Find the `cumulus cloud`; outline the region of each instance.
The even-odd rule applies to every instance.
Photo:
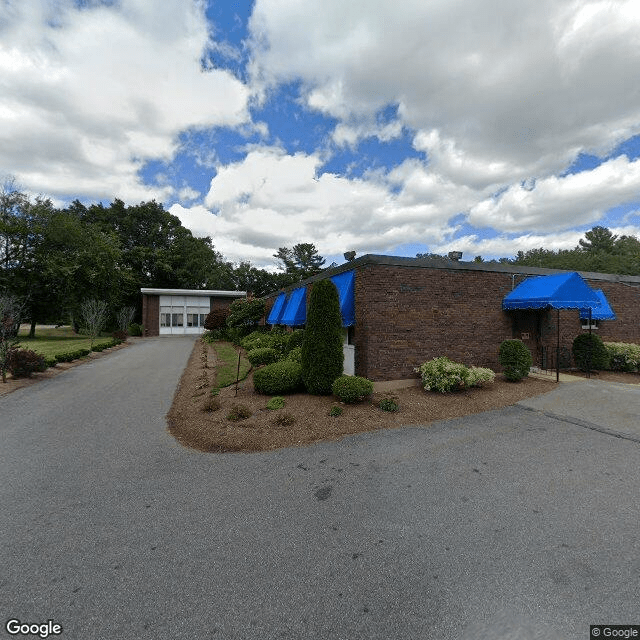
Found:
[[[358,116],[366,119],[386,105],[398,104],[403,124],[428,137],[435,133],[448,144],[430,146],[441,171],[451,172],[451,178],[466,170],[455,158],[462,153],[475,173],[474,165],[489,165],[487,180],[507,177],[512,170],[517,176],[543,176],[564,169],[580,149],[603,152],[640,130],[640,100],[628,92],[636,83],[636,69],[640,63],[640,9],[634,0],[613,3],[600,0],[525,0],[515,3],[480,0],[471,3],[413,0],[397,3],[380,0],[363,4],[329,0],[309,3],[257,0],[251,22],[253,37],[253,77],[264,84],[299,78],[305,83],[308,105],[341,120],[336,136],[343,136],[343,127]]]
[[[347,250],[382,252],[408,242],[443,242],[448,235],[446,221],[456,214],[461,200],[475,201],[456,185],[439,182],[418,163],[406,162],[392,174],[379,180],[350,179],[327,173],[317,174],[322,161],[319,155],[289,154],[279,148],[254,148],[243,161],[219,167],[204,202],[205,207],[185,208],[176,204],[171,210],[186,225],[203,235],[211,235],[218,250],[233,260],[250,259],[259,264],[269,264],[277,247],[312,241],[323,255],[339,254]],[[399,192],[391,188],[394,180],[402,182],[403,187]]]
[[[630,162],[625,155],[603,163],[595,169],[561,177],[553,176],[537,181],[533,185],[525,184],[512,185],[497,197],[485,200],[471,208],[468,218],[470,223],[479,227],[491,226],[504,231],[520,231],[540,229],[565,229],[572,226],[594,223],[602,217],[605,211],[621,202],[637,200],[640,196],[640,159]]]
[[[80,9],[70,0],[51,3],[45,0],[25,0],[3,3],[6,10],[0,31],[0,167],[6,168],[24,184],[52,194],[85,194],[95,197],[120,197],[131,200],[169,195],[171,188],[156,189],[144,185],[138,174],[147,158],[171,158],[176,148],[176,134],[185,129],[218,125],[235,126],[247,120],[248,89],[225,70],[202,71],[198,61],[210,38],[201,2],[170,0],[152,4],[143,0],[124,0],[112,5],[96,5]]]

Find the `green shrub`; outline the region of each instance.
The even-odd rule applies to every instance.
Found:
[[[331,393],[333,383],[343,372],[342,323],[338,293],[336,288],[330,278],[314,283],[311,293],[306,327],[302,344],[301,363],[303,381],[310,394],[320,395]]]
[[[209,314],[205,317],[204,328],[207,330],[214,330],[227,327],[227,319],[230,313],[229,308],[215,308],[210,310]]]
[[[278,354],[276,350],[270,347],[251,349],[247,354],[247,357],[253,367],[256,367],[262,365],[274,363],[278,360]]]
[[[254,388],[257,392],[269,395],[277,395],[291,393],[300,390],[302,385],[301,365],[292,361],[279,361],[256,370],[253,375]]]
[[[226,321],[228,327],[237,328],[248,328],[249,330],[261,320],[265,314],[265,300],[261,298],[245,298],[239,299],[232,302],[229,308],[229,314]]]
[[[604,345],[607,351],[609,358],[609,365],[612,370],[617,371],[634,372],[640,370],[640,345],[631,343],[627,343],[605,342]]]
[[[573,342],[572,351],[574,360],[577,367],[585,372],[587,369],[596,370],[609,369],[609,355],[600,336],[596,334],[583,333],[576,336]]]
[[[521,340],[513,339],[502,341],[499,350],[499,362],[503,369],[504,376],[510,381],[517,381],[529,375],[530,369],[533,363],[532,355],[526,345]]]
[[[436,391],[443,393],[461,389],[465,387],[467,383],[469,370],[465,365],[451,361],[448,357],[442,356],[425,363],[415,370],[420,373],[423,385],[425,390]]]
[[[379,401],[378,406],[381,409],[388,412],[396,412],[400,409],[396,399],[390,397],[386,397]]]
[[[128,331],[129,335],[135,337],[139,337],[143,335],[143,328],[141,324],[135,323],[131,323],[129,326]]]
[[[246,419],[250,417],[252,413],[250,409],[244,405],[238,404],[234,404],[231,408],[229,413],[226,418],[231,421],[241,421]]]
[[[268,401],[266,408],[270,410],[275,410],[283,408],[285,405],[285,399],[280,396],[275,396]]]
[[[248,351],[259,348],[274,348],[278,355],[278,360],[285,359],[292,349],[299,347],[302,343],[304,332],[303,330],[288,331],[280,328],[274,328],[269,331],[263,331],[257,330],[252,332],[243,338],[240,343],[243,348]]]
[[[45,371],[47,367],[44,356],[31,350],[21,349],[10,349],[8,356],[7,368],[14,378],[30,377],[32,373],[37,372]]]
[[[354,403],[359,402],[370,396],[373,391],[373,383],[366,378],[355,376],[342,375],[335,380],[332,385],[332,393],[343,402],[348,403]]]
[[[486,383],[493,383],[495,378],[495,374],[491,369],[478,367],[469,367],[466,384],[470,387],[479,387]]]
[[[297,346],[289,351],[288,355],[287,355],[286,359],[294,362],[301,363],[302,353],[302,346]]]
[[[342,415],[343,413],[343,408],[339,406],[335,405],[330,408],[330,409],[328,413],[329,416],[334,417],[338,417]]]
[[[56,357],[54,356],[45,356],[45,363],[47,368],[51,367],[55,367],[57,363]]]
[[[91,350],[87,348],[83,348],[72,351],[60,353],[55,356],[57,362],[70,362],[77,359],[88,356],[90,354]]]

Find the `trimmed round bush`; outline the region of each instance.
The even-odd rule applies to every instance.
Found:
[[[584,371],[588,369],[595,370],[599,370],[608,369],[610,358],[606,348],[600,336],[593,334],[586,333],[576,336],[573,342],[572,351],[575,363],[578,368]]]
[[[530,369],[533,363],[532,355],[526,345],[521,340],[513,339],[502,341],[499,350],[499,362],[503,369],[503,373],[506,379],[510,381],[517,381],[529,375]]]
[[[293,348],[288,354],[286,359],[292,361],[296,362],[301,363],[302,351],[301,345],[297,347]]]
[[[253,375],[254,388],[257,392],[269,395],[277,395],[295,392],[302,388],[302,379],[301,364],[292,361],[286,360],[269,364],[255,371]]]
[[[266,408],[270,410],[277,410],[283,408],[285,405],[285,399],[280,396],[276,396],[272,398],[267,402]]]
[[[424,389],[430,391],[436,391],[442,393],[447,393],[456,390],[462,389],[466,386],[469,372],[468,368],[463,364],[454,362],[445,356],[441,356],[424,363],[420,367],[415,370],[420,373]]]
[[[399,406],[396,400],[390,397],[381,399],[377,406],[382,410],[389,412],[396,412],[399,410]]]
[[[264,347],[262,348],[256,348],[251,350],[247,353],[247,357],[252,366],[256,367],[262,365],[272,364],[278,360],[278,353],[274,348],[268,347]]]
[[[328,415],[331,417],[338,417],[342,415],[343,413],[343,408],[339,406],[335,405],[330,408]]]
[[[372,394],[373,390],[373,383],[366,378],[355,376],[342,375],[333,382],[332,389],[333,394],[345,403],[355,403],[363,400]]]

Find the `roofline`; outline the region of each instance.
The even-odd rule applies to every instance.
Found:
[[[282,289],[287,292],[295,288],[302,286],[360,267],[371,265],[397,266],[411,268],[424,268],[446,270],[473,271],[480,271],[502,273],[509,275],[524,275],[528,276],[545,275],[578,272],[584,279],[612,282],[618,282],[640,286],[640,276],[636,276],[620,274],[609,274],[562,269],[555,269],[494,262],[470,262],[456,261],[446,258],[415,258],[370,254],[366,254],[336,267],[326,269],[311,277]],[[265,298],[277,296],[281,290],[268,293]]]
[[[246,297],[246,291],[207,290],[174,289],[152,288],[141,288],[140,290],[142,294],[153,295],[182,295],[206,297]]]

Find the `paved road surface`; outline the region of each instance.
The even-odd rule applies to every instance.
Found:
[[[520,406],[422,428],[391,430],[308,447],[261,454],[209,455],[181,448],[165,431],[164,417],[193,342],[189,339],[150,339],[0,399],[0,451],[1,533],[0,618],[32,623],[52,619],[63,626],[62,639],[303,639],[360,640],[485,638],[494,640],[549,639],[587,640],[591,623],[640,623],[640,543],[639,538],[640,442],[615,437]]]

